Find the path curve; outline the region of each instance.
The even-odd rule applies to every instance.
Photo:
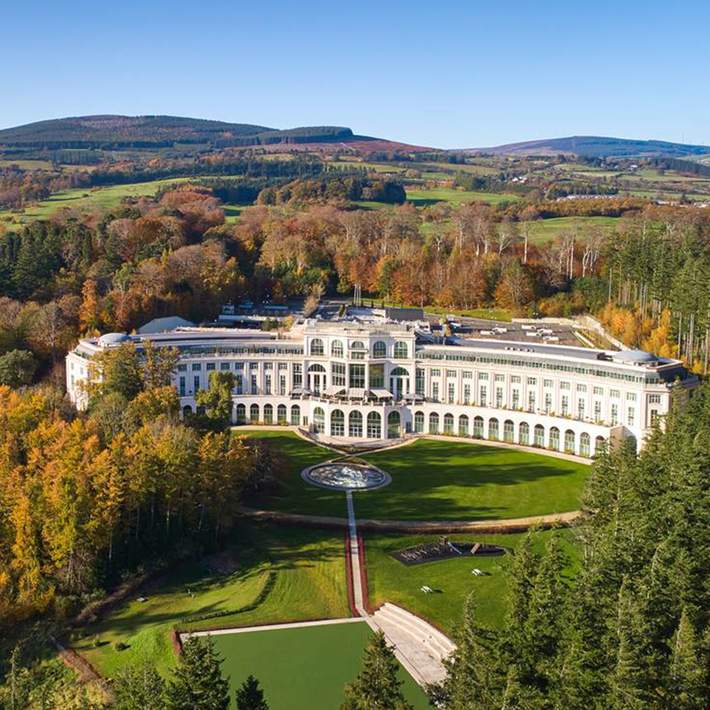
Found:
[[[572,525],[582,518],[583,512],[579,510],[568,512],[499,520],[447,521],[414,521],[367,519],[357,518],[357,529],[373,532],[435,533],[444,533],[473,532],[490,534],[524,532],[533,527],[544,529]],[[309,515],[257,509],[242,507],[240,513],[250,519],[312,527],[349,528],[349,518],[340,517]]]

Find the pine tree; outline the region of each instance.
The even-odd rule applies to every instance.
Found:
[[[684,609],[680,618],[677,630],[672,641],[670,671],[669,693],[672,706],[681,710],[700,710],[707,706],[707,673],[704,668],[698,653],[695,631]]]
[[[411,706],[407,705],[401,690],[402,682],[398,677],[399,664],[392,650],[388,645],[382,632],[378,632],[374,636],[365,651],[363,659],[363,668],[354,681],[345,687],[345,701],[341,710],[411,710]]]
[[[238,690],[237,688],[235,700],[236,704],[236,710],[268,710],[268,705],[264,698],[263,690],[260,688],[258,680],[250,674]]]
[[[456,638],[457,648],[450,658],[444,662],[448,672],[447,678],[440,689],[433,690],[444,699],[446,710],[484,710],[495,706],[500,693],[501,673],[497,664],[498,657],[496,645],[498,640],[495,633],[478,623],[476,615],[475,595],[473,591],[466,599],[462,624]]]
[[[113,684],[113,689],[115,700],[113,707],[117,710],[162,710],[164,703],[163,695],[165,687],[164,681],[153,666],[147,664],[129,667],[118,674]]]
[[[223,677],[221,671],[221,660],[215,650],[211,637],[197,637],[193,636],[185,641],[180,659],[166,690],[165,697],[165,707],[169,710],[228,710],[230,703],[228,680]]]

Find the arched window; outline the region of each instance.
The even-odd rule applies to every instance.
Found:
[[[454,418],[452,414],[446,413],[443,419],[443,430],[445,434],[453,434],[454,424]]]
[[[429,416],[429,434],[438,434],[439,430],[439,415],[433,411]]]
[[[495,441],[499,439],[499,423],[496,418],[492,418],[489,420],[488,433],[488,439]]]
[[[277,408],[277,422],[280,424],[285,424],[287,421],[287,407],[281,403]]]
[[[400,367],[396,367],[391,371],[390,376],[393,377],[409,377],[409,373],[407,369]]]
[[[606,439],[602,436],[597,436],[595,439],[595,444],[594,455],[597,456],[601,454],[605,450],[606,446]]]
[[[323,340],[319,338],[313,338],[310,343],[310,356],[322,356],[324,353],[324,347]]]
[[[504,441],[509,443],[513,443],[514,439],[514,423],[510,420],[505,420],[503,427],[503,435]]]
[[[382,341],[376,341],[373,346],[373,358],[382,358],[386,357],[386,343]]]
[[[349,436],[353,438],[362,438],[363,434],[363,421],[362,414],[358,411],[352,410],[349,415]]]
[[[361,351],[366,349],[363,342],[361,341],[353,341],[350,345],[350,349],[352,350],[356,350]]]
[[[400,415],[398,411],[392,411],[388,414],[387,423],[387,438],[398,438],[400,434]]]
[[[580,436],[580,455],[586,457],[590,457],[591,447],[591,436],[587,433],[582,433]]]
[[[414,415],[414,427],[415,433],[423,433],[425,426],[425,416],[423,412],[417,411]]]
[[[345,435],[345,420],[343,410],[336,409],[331,412],[331,436],[341,437]]]
[[[183,414],[183,418],[188,418],[192,415],[193,411],[191,406],[189,405],[185,405],[182,410]]]
[[[320,407],[316,407],[313,413],[313,417],[314,429],[316,433],[325,433],[325,414],[324,410]]]
[[[339,357],[339,358],[343,357],[344,351],[343,345],[342,341],[338,340],[334,340],[331,344],[331,355],[334,357]]]
[[[273,424],[273,406],[270,404],[265,404],[263,410],[263,417],[264,423],[269,424]]]
[[[530,433],[529,426],[526,422],[522,422],[519,426],[519,443],[526,446],[530,444]]]
[[[309,366],[308,371],[310,373],[325,373],[326,369],[323,365],[319,364],[316,363]]]
[[[556,451],[559,451],[560,445],[560,433],[558,427],[551,427],[549,434],[549,448]]]
[[[478,439],[482,439],[484,435],[484,421],[482,417],[476,415],[473,422],[473,436]]]
[[[537,424],[534,428],[534,446],[539,447],[545,447],[545,435],[544,426]]]
[[[564,437],[564,451],[570,454],[574,454],[576,449],[575,448],[576,439],[574,431],[570,430],[566,430]]]
[[[367,438],[381,438],[381,417],[379,413],[373,411],[368,414],[367,419]]]
[[[236,405],[236,424],[246,424],[246,408],[244,404],[241,403]]]
[[[469,419],[467,415],[460,415],[458,421],[458,435],[463,437],[468,436],[469,430]]]
[[[301,418],[300,407],[299,405],[291,405],[291,426],[300,426],[301,422]]]
[[[406,359],[408,356],[408,346],[406,342],[402,341],[396,341],[394,345],[394,359]]]
[[[259,406],[256,404],[252,404],[250,408],[250,421],[253,423],[257,423],[259,420]]]

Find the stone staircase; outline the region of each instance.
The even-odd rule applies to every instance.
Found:
[[[402,664],[420,685],[440,682],[445,676],[445,670],[442,662],[455,648],[454,643],[436,628],[415,615],[391,603],[386,603],[367,620],[373,628],[383,631],[388,641],[394,646],[395,654]]]

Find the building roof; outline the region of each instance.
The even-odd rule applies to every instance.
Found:
[[[175,330],[180,327],[192,327],[196,324],[179,316],[171,316],[154,319],[145,324],[137,330],[137,334],[152,334]]]

